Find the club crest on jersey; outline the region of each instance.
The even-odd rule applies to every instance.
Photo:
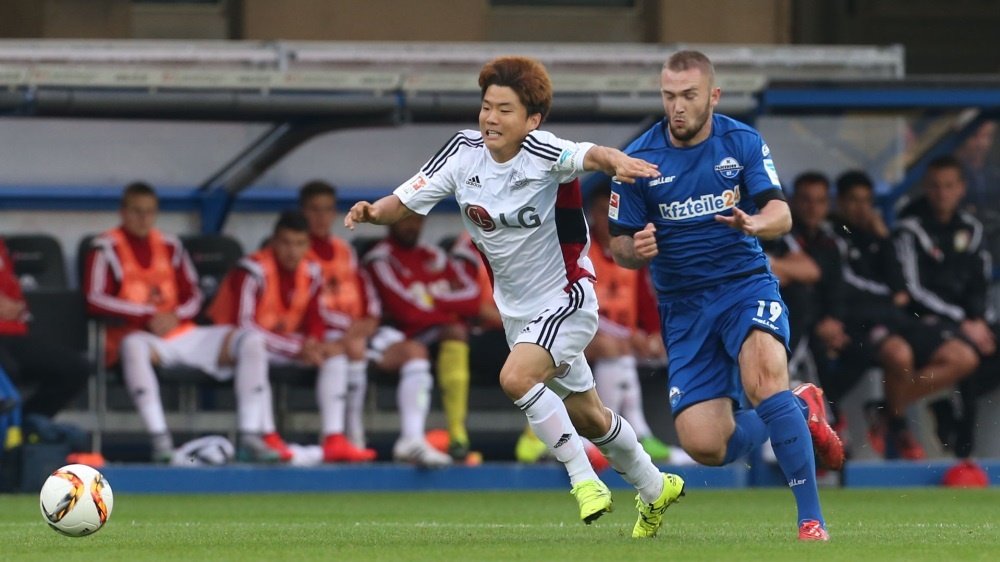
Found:
[[[678,386],[674,386],[670,388],[668,397],[672,408],[676,408],[680,400],[684,393]]]
[[[513,191],[521,189],[525,187],[530,183],[523,171],[519,170],[514,170],[511,176],[510,181],[510,189]]]
[[[714,167],[715,171],[725,178],[728,179],[732,179],[736,177],[744,167],[734,158],[728,156],[723,159]]]
[[[463,212],[470,221],[485,232],[492,232],[499,226],[510,228],[536,228],[540,226],[541,222],[540,216],[535,212],[537,208],[530,206],[525,206],[511,213],[501,213],[496,217],[492,217],[484,207],[477,205],[467,205]]]
[[[684,201],[674,201],[668,204],[664,203],[659,204],[659,208],[662,218],[669,220],[683,220],[701,216],[715,214],[735,207],[740,201],[741,197],[739,184],[730,189],[725,190],[720,194],[705,194],[696,199],[690,197]]]

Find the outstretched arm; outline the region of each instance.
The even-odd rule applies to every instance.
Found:
[[[638,178],[654,178],[660,176],[660,172],[656,166],[646,161],[628,156],[620,150],[604,146],[594,145],[586,152],[583,163],[585,171],[602,171],[608,175],[616,177],[622,182],[632,184]]]
[[[397,195],[391,194],[373,203],[366,201],[361,201],[355,204],[345,216],[344,223],[348,229],[353,230],[358,223],[368,223],[380,225],[388,225],[393,224],[412,214],[412,210],[405,206]]]

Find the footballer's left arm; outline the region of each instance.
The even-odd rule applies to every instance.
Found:
[[[762,239],[768,240],[777,238],[789,232],[792,226],[792,218],[789,206],[786,201],[777,199],[771,199],[764,204],[760,211],[755,217],[760,219],[755,236]]]
[[[792,224],[792,219],[789,207],[780,189],[771,189],[760,193],[754,197],[754,202],[759,210],[758,214],[750,215],[737,207],[733,207],[733,215],[715,215],[716,221],[721,222],[748,235],[767,240],[777,238],[790,231]]]

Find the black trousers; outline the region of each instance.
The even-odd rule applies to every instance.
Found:
[[[86,361],[79,352],[29,334],[24,336],[0,336],[0,363],[18,387],[24,398],[23,415],[39,414],[51,417],[67,406],[85,388],[89,371]]]

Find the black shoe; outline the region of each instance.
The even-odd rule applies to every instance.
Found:
[[[470,452],[470,444],[452,440],[449,444],[448,453],[454,461],[464,461],[468,456]]]

